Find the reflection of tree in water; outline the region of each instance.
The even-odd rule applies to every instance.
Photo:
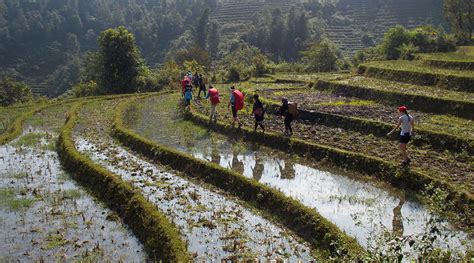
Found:
[[[392,226],[394,235],[397,236],[403,236],[404,229],[403,224],[403,217],[401,211],[403,204],[404,206],[405,201],[405,197],[403,196],[401,196],[399,202],[399,203],[395,208],[394,206],[393,213]]]

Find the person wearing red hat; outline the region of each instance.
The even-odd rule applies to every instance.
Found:
[[[401,154],[403,160],[402,165],[408,165],[411,161],[408,155],[407,149],[407,145],[414,133],[415,126],[414,119],[411,115],[408,114],[408,110],[406,106],[399,107],[399,112],[400,116],[398,120],[397,124],[394,129],[387,134],[388,137],[400,127],[401,127],[401,131],[399,141],[400,142],[399,146]]]

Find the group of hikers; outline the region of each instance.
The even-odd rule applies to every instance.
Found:
[[[208,98],[210,105],[210,122],[217,122],[217,105],[221,102],[219,91],[210,84],[206,95],[206,88],[207,80],[201,74],[188,72],[181,82],[182,86],[182,95],[185,101],[185,107],[189,110],[191,106],[191,101],[193,98],[193,87],[200,90],[197,96],[199,98],[202,91],[207,101]],[[408,155],[407,148],[408,143],[411,139],[414,133],[415,126],[414,119],[408,112],[407,106],[400,106],[398,110],[399,114],[398,120],[396,125],[386,136],[390,136],[401,127],[399,139],[399,147],[402,159],[402,165],[409,165],[411,161]],[[292,122],[296,118],[298,113],[297,104],[293,102],[289,102],[284,96],[281,100],[281,105],[276,115],[284,117],[285,136],[293,136]],[[244,108],[244,94],[233,86],[230,86],[230,98],[227,107],[232,111],[232,128],[237,122],[239,130],[243,125],[238,116],[238,112]],[[254,132],[259,126],[265,134],[265,126],[264,122],[265,112],[264,106],[258,94],[253,94],[253,105],[251,114],[254,116]]]

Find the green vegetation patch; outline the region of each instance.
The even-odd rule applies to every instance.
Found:
[[[285,82],[314,82],[320,80],[328,80],[326,81],[339,80],[349,78],[352,76],[349,72],[343,73],[345,72],[339,72],[337,73],[313,73],[309,74],[291,73],[278,73],[272,76],[276,79],[276,80],[284,83]]]
[[[425,60],[433,60],[449,62],[469,62],[474,63],[474,46],[460,46],[456,52],[438,53],[434,53],[418,54],[419,57]]]
[[[64,237],[63,235],[55,233],[50,233],[47,237],[42,247],[43,250],[49,250],[61,247],[67,244],[68,242]]]
[[[5,133],[10,125],[14,122],[14,120],[26,112],[30,111],[34,107],[30,106],[24,107],[0,107],[0,134]]]
[[[448,100],[464,101],[474,103],[474,94],[466,92],[454,91],[431,86],[416,85],[407,83],[398,82],[381,79],[365,77],[361,76],[358,76],[343,80],[335,81],[336,83],[347,84],[355,86],[360,86],[376,90],[380,90],[392,92],[399,92],[405,94],[420,95],[432,97],[441,98]]]
[[[371,62],[358,66],[358,73],[367,76],[420,85],[438,86],[446,89],[467,92],[474,92],[474,71],[465,71],[440,68],[426,66],[420,61],[414,61],[399,60],[395,61],[379,61]]]
[[[455,70],[435,68],[429,67],[423,64],[419,61],[397,60],[393,60],[389,61],[378,61],[370,62],[363,65],[370,67],[374,67],[392,70],[407,71],[421,73],[444,75],[459,77],[474,78],[474,72],[470,71]]]
[[[12,188],[6,187],[1,187],[0,190],[0,207],[8,209],[10,211],[18,211],[25,210],[32,206],[37,200],[21,196],[20,198],[18,195],[18,191]]]

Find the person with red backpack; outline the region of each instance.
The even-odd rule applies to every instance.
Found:
[[[192,78],[192,74],[189,72],[188,71],[187,75],[185,75],[181,82],[182,91],[182,95],[183,97],[185,96],[186,86],[191,85]]]
[[[219,103],[220,103],[220,99],[218,90],[211,85],[210,84],[208,92],[205,98],[210,100],[210,118],[209,122],[212,122],[213,119],[215,123],[216,122],[217,122],[216,112],[216,108]]]
[[[228,105],[229,109],[231,106],[233,119],[232,126],[233,127],[234,127],[236,121],[239,125],[238,128],[242,128],[242,124],[238,116],[238,111],[243,109],[244,107],[244,96],[241,91],[238,90],[237,91],[233,85],[230,90],[231,91],[230,98]]]

